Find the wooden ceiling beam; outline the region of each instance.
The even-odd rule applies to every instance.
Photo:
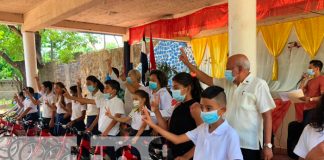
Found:
[[[53,25],[48,28],[62,29],[65,30],[69,30],[85,32],[101,33],[117,35],[125,35],[127,32],[127,28],[123,27],[119,27],[115,26],[98,24],[89,23],[72,21],[65,20],[65,21],[60,22]]]
[[[59,0],[61,1],[55,0],[46,0],[44,1],[39,4],[33,9],[24,14],[24,18],[23,29],[25,31],[37,31],[57,23],[69,17],[77,14],[85,10],[104,3],[104,0]]]
[[[23,19],[23,15],[21,14],[11,13],[5,12],[1,12],[0,10],[0,21],[1,23],[10,24],[22,24],[24,20]]]

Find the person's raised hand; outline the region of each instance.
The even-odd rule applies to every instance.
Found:
[[[151,126],[152,125],[154,125],[154,122],[153,122],[147,109],[148,108],[143,108],[143,111],[144,115],[142,115],[142,120],[147,124]]]
[[[110,118],[113,119],[113,114],[112,116],[111,112],[109,108],[107,109],[106,110],[105,115]]]
[[[66,98],[70,99],[72,96],[68,93],[70,92],[68,92],[64,89],[63,88],[64,94],[62,95]]]
[[[160,98],[157,96],[155,96],[153,101],[152,101],[150,105],[151,105],[151,111],[154,112],[158,111],[159,110]]]
[[[179,57],[180,61],[181,61],[186,65],[188,65],[190,63],[189,60],[189,59],[186,54],[183,48],[180,48],[181,53]]]
[[[77,85],[79,87],[81,87],[81,78],[78,78]]]
[[[34,77],[36,81],[39,81],[39,78],[37,74],[35,77]]]

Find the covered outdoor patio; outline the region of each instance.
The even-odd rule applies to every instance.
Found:
[[[37,89],[34,77],[37,73],[37,64],[34,32],[45,28],[58,29],[81,32],[88,32],[118,35],[123,36],[124,47],[130,47],[139,42],[145,37],[151,37],[155,39],[187,42],[191,48],[195,61],[195,65],[210,75],[217,78],[224,77],[224,73],[228,56],[240,53],[247,55],[251,63],[251,73],[266,80],[276,102],[277,107],[273,114],[273,119],[276,153],[275,160],[281,159],[279,153],[283,153],[282,159],[286,159],[285,154],[288,123],[301,117],[300,112],[291,101],[282,101],[278,95],[279,92],[288,91],[294,89],[299,77],[307,67],[309,60],[314,59],[324,60],[324,48],[322,44],[324,36],[324,0],[318,0],[213,0],[132,0],[126,1],[115,0],[2,0],[0,4],[0,23],[20,25],[23,32],[24,55],[26,69],[27,85]],[[128,51],[129,58],[129,63],[132,63],[134,54]]]

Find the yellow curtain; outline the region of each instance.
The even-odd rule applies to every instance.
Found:
[[[228,33],[222,33],[224,34],[219,34],[214,36],[208,37],[208,45],[210,49],[211,64],[212,70],[212,76],[217,78],[221,78],[224,77],[224,73],[226,69],[226,66],[229,48],[228,50]]]
[[[207,43],[207,38],[201,38],[197,39],[193,39],[191,42],[193,53],[194,58],[197,65],[199,67],[203,59]]]
[[[302,20],[299,20],[295,22],[295,27],[297,34],[297,36],[302,46],[310,56],[312,60],[315,57],[323,39],[324,35],[324,16],[322,16],[320,17],[310,18]]]
[[[288,23],[283,23],[266,26],[261,26],[260,29],[263,36],[264,41],[270,53],[274,58],[274,62],[272,72],[272,80],[278,80],[278,57],[281,53],[283,49],[286,44],[291,31],[292,25],[294,23],[290,22],[286,22]]]

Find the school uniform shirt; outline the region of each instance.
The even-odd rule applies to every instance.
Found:
[[[25,111],[29,108],[31,108],[31,110],[26,114],[37,113],[38,112],[37,108],[37,104],[36,106],[29,98],[26,98],[23,102],[24,107],[24,111]]]
[[[295,145],[294,153],[300,157],[305,159],[308,153],[309,152],[316,146],[320,143],[324,141],[324,131],[318,132],[317,129],[314,128],[309,125],[307,125],[304,129],[302,133],[296,146]]]
[[[151,100],[153,100],[158,97],[159,97],[160,101],[159,105],[159,109],[162,115],[162,117],[170,117],[172,113],[173,110],[172,105],[172,99],[173,99],[172,97],[166,88],[162,88],[159,90],[155,93],[154,94],[152,90],[151,92],[152,96],[151,95]]]
[[[72,101],[72,110],[71,121],[72,121],[81,117],[82,115],[82,111],[85,111],[86,109],[86,105],[83,105],[78,102],[74,101]]]
[[[267,83],[263,80],[259,78],[253,77],[250,73],[242,83],[238,86],[232,82],[230,82],[225,79],[214,79],[214,85],[224,88],[225,94],[226,94],[227,104],[225,115],[225,118],[232,127],[236,130],[239,135],[241,148],[255,150],[260,150],[260,144],[263,145],[263,121],[262,114],[275,108],[275,104],[273,99],[271,96]]]
[[[98,107],[100,106],[92,104],[88,104],[87,106],[86,115],[89,116],[95,116],[99,114],[99,110]],[[87,99],[96,99],[96,97],[100,97],[104,95],[99,91],[101,90],[99,90],[93,95],[90,93],[87,97]]]
[[[230,126],[226,120],[213,131],[209,134],[209,125],[204,123],[199,126],[195,129],[186,133],[188,137],[195,145],[194,157],[192,158],[195,160],[243,160],[243,158],[240,147],[240,142],[239,137],[235,130]]]
[[[63,114],[68,113],[61,107],[66,107],[61,105],[63,104],[59,103],[61,102],[61,97],[62,99],[61,95],[58,99],[58,100],[55,104],[57,108],[56,113],[59,114]],[[71,100],[64,97],[65,106],[66,105],[68,104],[71,103]]]
[[[132,129],[137,130],[139,130],[140,129],[143,122],[142,119],[142,113],[136,108],[135,110],[134,108],[128,116],[132,119],[131,121],[131,125]],[[149,130],[150,129],[148,125],[147,125],[145,129],[145,130]]]
[[[95,98],[95,101],[98,107],[98,109],[100,108],[99,118],[98,123],[98,130],[103,133],[112,121],[112,119],[105,115],[106,112],[108,108],[109,108],[112,115],[119,114],[125,114],[124,108],[123,107],[124,105],[121,99],[116,96],[108,100],[105,99],[104,96],[100,96]],[[118,121],[115,126],[112,128],[108,134],[108,135],[112,136],[116,136],[119,132],[119,127],[120,123]]]
[[[45,118],[52,118],[52,115],[53,111],[46,103],[47,100],[49,104],[51,104],[55,103],[55,98],[56,100],[55,94],[52,92],[48,94],[42,93],[41,92],[41,96],[39,100],[41,103],[40,107],[42,111],[42,117]]]
[[[125,103],[125,111],[126,115],[130,115],[128,114],[132,111],[133,107],[133,96],[131,92],[126,88],[125,91],[125,95],[124,99]],[[143,90],[149,94],[150,96],[150,89],[149,91],[148,87],[146,87],[141,84],[140,85],[139,90]]]

